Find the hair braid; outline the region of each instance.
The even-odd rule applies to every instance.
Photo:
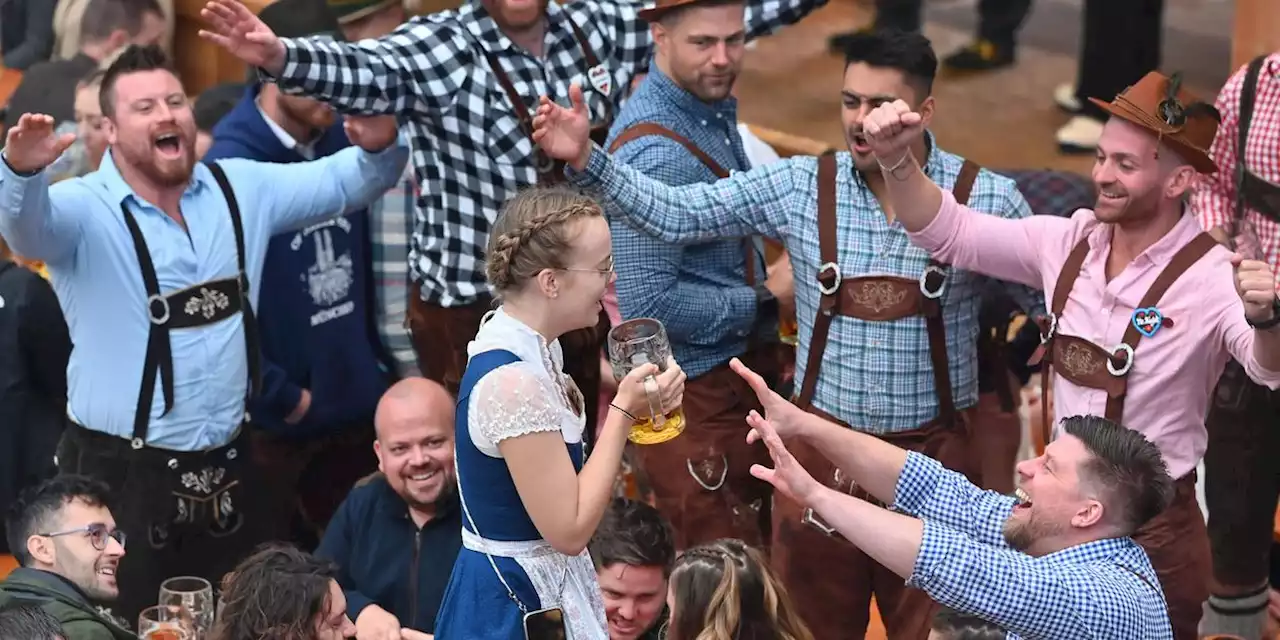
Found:
[[[600,206],[588,196],[563,187],[535,188],[522,191],[508,202],[491,232],[487,254],[486,275],[490,283],[499,293],[517,286],[543,269],[562,267],[561,257],[572,247],[563,227],[576,218],[603,215]]]

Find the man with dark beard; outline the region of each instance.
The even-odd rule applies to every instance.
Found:
[[[1038,215],[1023,221],[1005,221],[978,214],[958,203],[922,171],[910,147],[923,135],[922,116],[902,101],[884,104],[867,117],[866,131],[881,163],[891,201],[912,242],[939,259],[986,274],[1044,288],[1052,303],[1043,330],[1043,386],[1053,377],[1053,402],[1056,415],[1099,414],[1141,432],[1159,447],[1176,482],[1174,503],[1135,533],[1159,574],[1177,640],[1194,640],[1208,590],[1211,559],[1204,519],[1195,495],[1196,467],[1206,449],[1205,419],[1211,392],[1231,357],[1238,361],[1249,378],[1271,389],[1280,388],[1280,306],[1270,265],[1222,248],[1187,211],[1186,198],[1197,181],[1217,168],[1207,151],[1218,127],[1219,112],[1182,88],[1180,77],[1152,72],[1111,101],[1095,104],[1112,115],[1103,132],[1092,175],[1100,195],[1093,210],[1081,209],[1070,218]],[[1046,407],[1043,432],[1032,433],[1042,443],[1052,439]]]
[[[114,602],[118,595],[117,572],[125,555],[126,533],[117,527],[108,503],[109,488],[101,482],[80,476],[63,475],[27,489],[11,507],[5,519],[10,547],[20,565],[0,585],[0,608],[18,602],[33,603],[58,620],[66,640],[134,640],[134,635],[97,611],[96,607]]]
[[[461,545],[462,516],[454,488],[454,400],[440,384],[421,378],[407,378],[393,385],[379,402],[374,422],[378,437],[373,446],[381,472],[351,491],[331,521],[316,555],[334,560],[340,568],[339,577],[359,639],[400,638],[401,628],[433,633],[438,610]]]
[[[362,208],[393,184],[408,157],[391,119],[349,120],[346,133],[358,147],[309,163],[271,164],[235,159],[207,165],[195,165],[195,124],[185,91],[159,47],[129,48],[103,74],[100,99],[110,149],[96,172],[49,186],[46,168],[75,138],[55,135],[50,116],[25,113],[8,135],[0,168],[0,230],[16,251],[47,263],[75,345],[68,370],[70,424],[58,448],[59,469],[105,480],[114,492],[121,527],[140,539],[122,570],[118,615],[130,621],[154,601],[163,578],[191,574],[215,582],[263,538],[262,488],[245,453],[246,398],[256,389],[259,358],[254,310],[269,237],[345,210]]]
[[[982,618],[1009,632],[1010,639],[1139,638],[1161,640],[1172,638],[1167,606],[1150,560],[1130,535],[1169,505],[1175,491],[1159,449],[1137,432],[1097,416],[1073,416],[1062,420],[1063,433],[1041,456],[1018,463],[1018,497],[985,491],[921,453],[911,452],[806,413],[771,391],[759,375],[735,359],[731,366],[756,392],[766,414],[751,413],[748,441],[764,440],[775,466],[753,466],[752,473],[789,498],[810,507],[855,546],[947,607]],[[812,446],[887,509],[828,487],[813,478],[787,450],[786,442]],[[841,568],[835,565],[832,576],[838,578]]]

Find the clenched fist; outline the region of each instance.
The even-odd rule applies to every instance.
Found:
[[[906,102],[901,99],[882,104],[870,112],[863,121],[862,128],[869,144],[882,168],[893,168],[899,165],[909,152],[911,145],[918,141],[924,132],[924,123],[921,114],[914,112]]]
[[[1260,260],[1246,259],[1238,253],[1232,256],[1232,264],[1236,266],[1236,282],[1238,292],[1243,302],[1246,318],[1254,323],[1266,322],[1274,316],[1277,297],[1275,275],[1268,263]]]

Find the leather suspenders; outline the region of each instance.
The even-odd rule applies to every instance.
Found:
[[[725,169],[708,154],[695,145],[691,140],[655,123],[643,122],[631,126],[621,132],[607,150],[610,154],[631,141],[648,136],[660,136],[674,141],[681,145],[708,168],[721,180],[730,177],[730,171]],[[758,257],[752,238],[748,237],[744,241],[744,252],[746,257],[745,278],[747,285],[754,287],[757,281],[756,272]]]
[[[810,410],[833,318],[838,315],[857,318],[867,321],[890,321],[917,315],[924,316],[939,405],[938,422],[954,425],[957,415],[950,379],[941,301],[946,286],[947,266],[931,260],[918,279],[889,276],[871,276],[843,277],[839,266],[837,244],[837,164],[834,152],[829,151],[818,158],[818,230],[821,266],[816,276],[821,294],[811,337],[802,387],[796,402],[803,409]],[[958,203],[967,204],[980,167],[965,159],[952,190]]]
[[[238,203],[223,171],[216,163],[207,163],[227,202],[236,241],[238,273],[236,277],[210,281],[165,294],[161,293],[151,254],[135,218],[126,205],[121,204],[123,218],[132,239],[147,297],[147,311],[150,327],[130,446],[134,449],[142,449],[146,443],[157,374],[160,380],[164,403],[162,415],[167,415],[174,405],[173,359],[169,331],[212,325],[242,312],[249,377],[248,397],[256,396],[260,387],[259,346],[257,327],[249,296],[249,284],[245,264],[244,237]]]
[[[1041,362],[1042,412],[1042,429],[1032,432],[1037,453],[1042,452],[1050,440],[1053,428],[1046,393],[1049,388],[1051,365],[1066,380],[1079,386],[1106,391],[1108,396],[1104,417],[1121,424],[1128,379],[1142,335],[1135,322],[1130,321],[1120,343],[1108,349],[1081,338],[1058,332],[1058,325],[1071,291],[1082,269],[1090,248],[1088,235],[1077,243],[1063,265],[1056,283],[1048,317],[1041,321],[1042,346],[1032,358],[1032,365]],[[1179,277],[1217,244],[1210,234],[1201,233],[1176,253],[1157,277],[1135,308],[1142,309],[1155,307],[1168,289]],[[1163,318],[1164,325],[1172,326],[1171,318]]]
[[[1246,207],[1251,208],[1273,221],[1280,223],[1280,185],[1261,178],[1247,169],[1246,154],[1249,128],[1251,124],[1259,75],[1268,56],[1264,55],[1256,58],[1249,64],[1241,91],[1238,126],[1237,151],[1237,158],[1235,170],[1236,202],[1236,219],[1244,219]]]

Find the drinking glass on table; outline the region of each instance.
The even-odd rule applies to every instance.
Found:
[[[660,372],[665,371],[671,354],[671,348],[664,326],[658,320],[650,318],[640,318],[623,322],[612,328],[608,334],[607,347],[614,378],[620,381],[635,368],[648,363],[656,364]],[[655,388],[648,393],[648,410],[646,415],[638,416],[630,431],[629,440],[640,445],[656,444],[668,441],[680,435],[685,427],[685,416],[681,406],[665,412],[660,397]]]
[[[160,588],[158,604],[180,607],[186,611],[192,619],[198,638],[207,635],[212,629],[216,610],[214,602],[212,586],[207,580],[197,577],[183,576],[170,578],[164,581]]]
[[[140,640],[198,640],[195,624],[191,614],[181,606],[171,605],[156,605],[143,610],[139,616],[138,627],[138,636]]]

